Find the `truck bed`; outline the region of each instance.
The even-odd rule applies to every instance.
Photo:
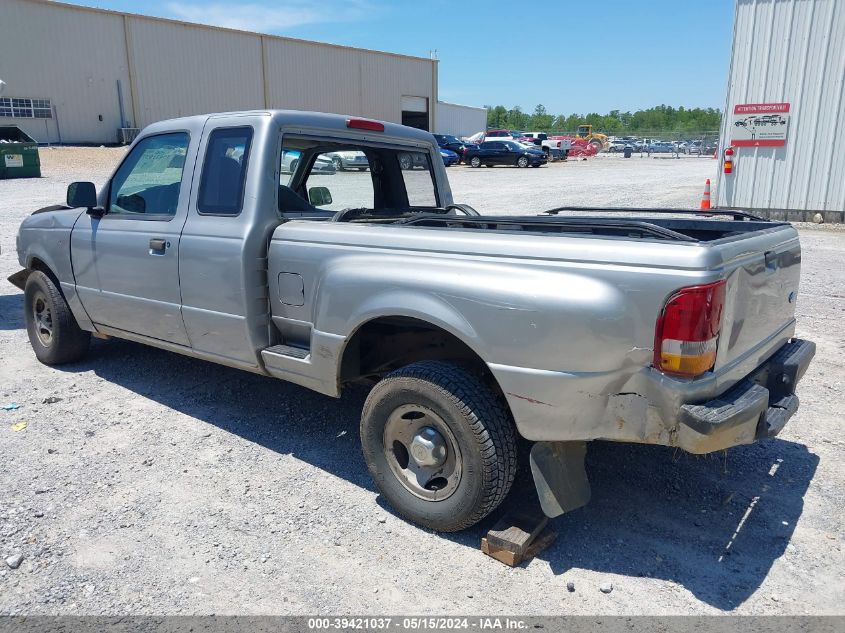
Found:
[[[492,231],[521,231],[533,233],[552,233],[572,235],[584,234],[598,236],[618,236],[632,238],[645,238],[686,242],[711,242],[745,236],[749,233],[770,230],[786,224],[766,221],[729,221],[706,219],[658,218],[634,216],[625,218],[577,216],[552,217],[514,216],[450,216],[425,214],[405,220],[401,223],[410,226],[473,229]]]

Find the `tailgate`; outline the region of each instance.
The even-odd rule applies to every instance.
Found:
[[[748,353],[768,345],[772,351],[794,333],[795,303],[799,287],[801,252],[797,231],[790,225],[778,229],[752,234],[720,244],[714,243],[714,247],[722,249],[727,283],[725,305],[715,369],[720,369]]]

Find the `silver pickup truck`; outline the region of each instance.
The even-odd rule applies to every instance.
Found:
[[[143,130],[98,196],[92,183],[71,183],[65,205],[38,210],[23,222],[16,242],[22,270],[9,280],[24,291],[27,330],[37,358],[47,364],[75,362],[85,355],[91,335],[126,339],[288,381],[336,398],[350,382],[371,384],[359,427],[364,457],[377,486],[392,506],[408,519],[437,530],[456,531],[478,522],[504,500],[514,479],[520,438],[532,443],[528,460],[544,511],[552,517],[585,504],[591,495],[584,467],[585,442],[595,439],[666,445],[702,454],[776,435],[798,408],[795,390],[815,351],[814,343],[793,339],[801,253],[795,228],[736,212],[705,217],[644,211],[636,215],[549,212],[540,216],[483,216],[470,207],[454,204],[436,142],[429,133],[398,125],[336,115],[283,111],[261,111],[198,116],[156,123]],[[367,164],[354,172],[326,168],[333,152],[362,152]]]

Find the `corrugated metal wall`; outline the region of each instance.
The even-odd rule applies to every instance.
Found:
[[[136,119],[141,126],[164,119],[200,113],[264,108],[260,41],[258,36],[214,30],[196,26],[133,18],[129,18],[129,49],[133,65],[136,94]]]
[[[717,199],[720,206],[787,211],[845,211],[845,4],[842,0],[737,0],[733,50],[721,139],[727,144],[731,137],[732,114],[735,104],[790,102],[790,121],[785,147],[738,147],[734,173],[725,176],[720,169],[717,178]]]
[[[129,84],[124,39],[123,18],[118,15],[77,10],[73,8],[56,8],[47,4],[17,0],[0,0],[0,77],[7,83],[3,97],[51,99],[58,113],[58,119],[20,119],[0,118],[0,125],[12,124],[21,126],[34,138],[42,142],[58,142],[60,128],[63,142],[116,142],[116,129],[120,126],[116,80],[121,79],[125,94]]]
[[[116,143],[120,119],[116,80],[121,80],[125,118],[139,128],[162,119],[200,113],[263,108],[284,108],[352,114],[401,123],[402,96],[422,97],[430,104],[436,101],[437,61],[236,31],[34,0],[0,0],[0,77],[8,84],[3,96],[51,99],[57,110],[58,120],[0,119],[3,124],[19,124],[40,142],[60,140],[67,142]]]
[[[436,124],[435,131],[440,134],[450,134],[460,136],[469,136],[486,130],[487,122],[487,109],[461,105],[438,101],[436,105]]]

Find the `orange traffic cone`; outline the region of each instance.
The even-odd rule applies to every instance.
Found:
[[[711,184],[710,179],[706,179],[705,188],[703,194],[700,205],[700,210],[707,210],[711,209],[711,193],[710,188]]]

